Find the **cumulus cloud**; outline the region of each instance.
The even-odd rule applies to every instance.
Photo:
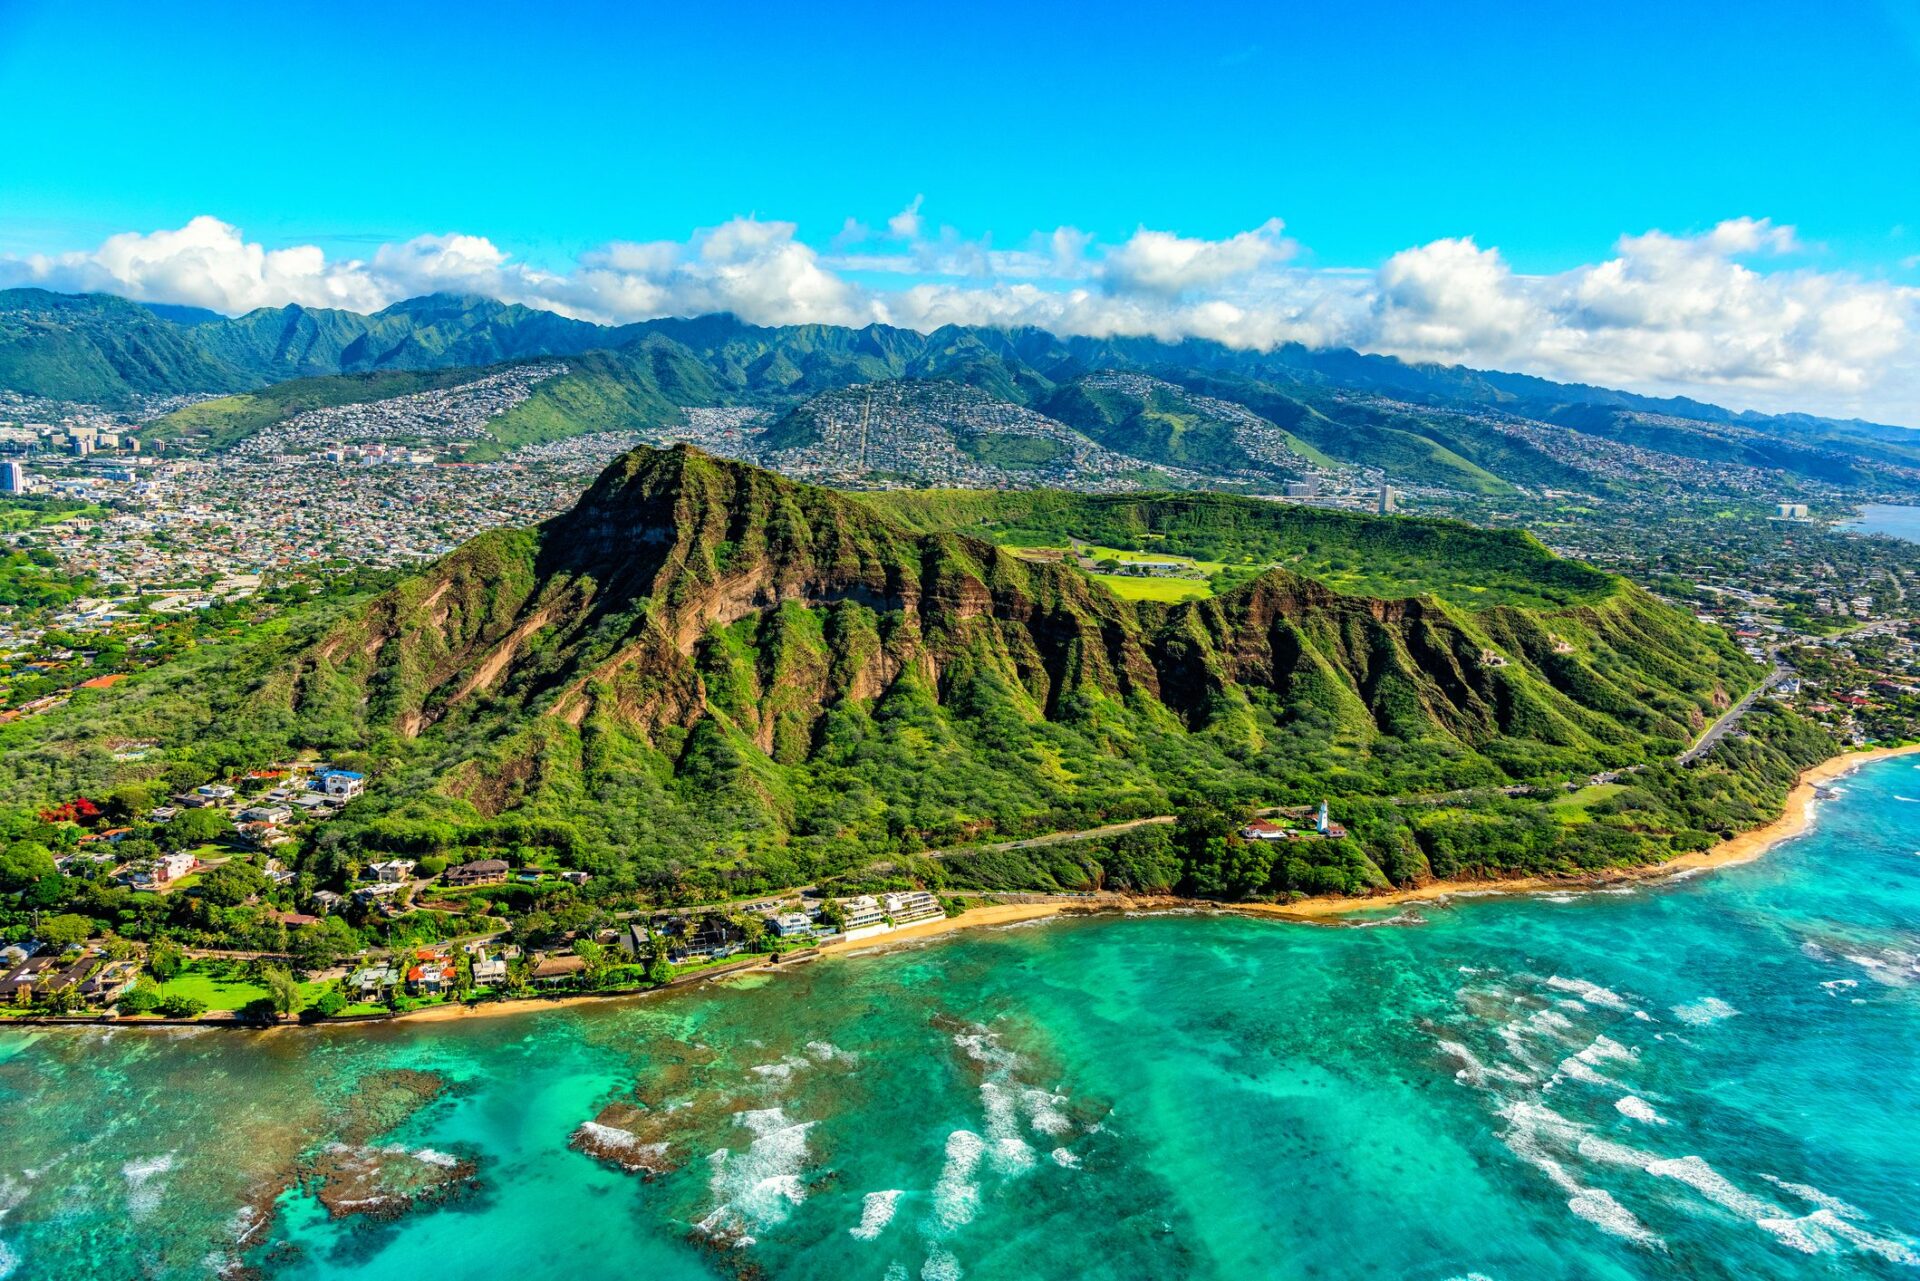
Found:
[[[1745,392],[1733,399],[1776,407],[1825,406],[1837,412],[1874,412],[1867,393],[1878,383],[1896,399],[1908,396],[1920,314],[1920,290],[1802,267],[1763,272],[1742,259],[1799,253],[1794,228],[1738,218],[1691,237],[1654,232],[1620,238],[1610,258],[1552,276],[1523,276],[1512,271],[1497,251],[1480,249],[1470,240],[1444,240],[1394,255],[1379,271],[1367,328],[1355,340],[1373,349],[1413,358],[1518,368],[1562,378],[1655,390],[1706,393]],[[1908,400],[1899,411],[1911,419],[1914,405]]]
[[[255,308],[297,302],[310,305],[367,308],[383,305],[381,287],[356,262],[330,266],[319,248],[302,246],[273,250],[243,240],[238,229],[209,216],[198,216],[178,230],[116,234],[91,251],[0,259],[0,281],[12,284],[39,284],[62,290],[114,292],[137,300],[190,304],[232,314]]]
[[[1182,237],[1171,233],[1141,228],[1106,259],[1103,277],[1111,288],[1122,291],[1143,291],[1170,296],[1216,287],[1247,277],[1270,263],[1290,257],[1294,247],[1282,237],[1283,223],[1276,217],[1255,229],[1218,241]]]
[[[1279,219],[1215,240],[1145,228],[1109,245],[1072,226],[1034,233],[1010,248],[927,224],[919,196],[876,231],[851,218],[823,252],[801,240],[794,223],[745,217],[700,230],[684,241],[612,242],[553,269],[525,262],[481,235],[446,232],[381,246],[365,258],[330,258],[317,246],[266,247],[212,216],[177,229],[116,235],[87,251],[0,258],[0,283],[113,292],[144,301],[189,303],[228,313],[289,303],[370,311],[424,292],[474,293],[607,323],[729,310],[754,323],[1037,325],[1063,334],[1206,339],[1261,350],[1283,343],[1353,347],[1412,359],[1511,369],[1662,394],[1704,395],[1742,406],[1875,416],[1920,424],[1920,289],[1818,268],[1793,228],[1754,218],[1731,219],[1696,234],[1651,231],[1621,237],[1600,260],[1557,274],[1527,275],[1472,237],[1445,238],[1399,251],[1372,270],[1302,268]]]
[[[924,201],[924,194],[916,194],[911,203],[905,208],[888,220],[888,229],[895,237],[910,240],[919,239],[922,229],[922,221],[920,211]]]

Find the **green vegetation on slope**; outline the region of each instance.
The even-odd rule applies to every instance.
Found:
[[[366,403],[459,385],[483,376],[485,371],[461,368],[429,370],[399,370],[298,379],[252,392],[196,403],[158,418],[141,433],[149,439],[191,438],[209,448],[222,449],[308,411],[321,408]]]
[[[1258,504],[1174,507],[1154,494],[1095,506],[1116,536],[1131,530],[1201,541],[1232,534],[1267,552],[1307,546],[1404,561],[1446,592],[1397,600],[1349,594],[1280,568],[1210,600],[1175,605],[1124,601],[1071,566],[1025,562],[983,540],[902,522],[877,500],[860,501],[681,448],[636,451],[615,463],[572,511],[535,530],[489,533],[366,603],[319,609],[0,731],[0,797],[37,804],[156,775],[177,786],[307,749],[369,769],[376,785],[301,856],[317,883],[338,883],[347,865],[394,851],[462,858],[494,853],[588,870],[607,888],[676,894],[796,884],[967,840],[1068,830],[1169,811],[1198,797],[1222,809],[1338,797],[1344,812],[1406,796],[1551,780],[1667,758],[1758,675],[1726,640],[1619,580],[1554,558],[1529,541],[1436,522],[1386,521]],[[1428,874],[1404,832],[1383,822],[1333,853],[1353,887]],[[1679,830],[1665,819],[1594,848],[1617,862],[1670,852]],[[1024,517],[1082,510],[1075,495],[1025,495]],[[157,740],[165,749],[142,763],[113,760],[110,743]],[[1298,888],[1270,868],[1260,892]],[[917,495],[911,503],[959,505],[962,496]]]
[[[113,405],[125,405],[137,395],[161,395],[224,390],[248,384],[248,375],[208,351],[188,331],[162,320],[136,304],[103,295],[63,295],[37,289],[0,290],[0,386],[54,399]]]
[[[1061,546],[1072,538],[1107,547],[1260,568],[1275,564],[1353,594],[1391,598],[1429,594],[1476,608],[1505,604],[1543,609],[1596,601],[1615,590],[1617,579],[1593,568],[1559,558],[1525,532],[1486,530],[1444,520],[1405,518],[1384,521],[1366,515],[1217,494],[1088,495],[1058,491],[1007,492],[934,490],[863,493],[853,497],[920,531],[952,530],[1012,547]]]
[[[541,383],[527,400],[487,424],[493,442],[470,453],[476,459],[497,456],[508,449],[599,431],[647,431],[684,421],[681,406],[726,404],[729,397],[684,350],[671,343],[648,341],[614,351],[594,352],[569,359],[569,372]]]

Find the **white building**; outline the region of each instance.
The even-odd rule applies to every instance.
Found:
[[[945,913],[938,900],[932,893],[922,890],[886,894],[882,901],[883,909],[896,927],[931,919],[944,918]]]
[[[814,920],[803,912],[788,912],[770,916],[769,921],[777,937],[787,938],[810,934],[814,928]]]
[[[891,929],[884,911],[877,899],[869,895],[862,895],[854,898],[838,900],[845,916],[844,935],[849,940],[869,937],[886,932]]]
[[[365,776],[359,772],[340,770],[325,770],[318,775],[317,779],[329,797],[345,800],[360,795],[365,790]]]

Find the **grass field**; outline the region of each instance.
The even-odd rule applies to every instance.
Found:
[[[1618,783],[1604,783],[1585,787],[1554,800],[1548,807],[1561,821],[1574,822],[1585,822],[1591,819],[1590,812],[1593,806],[1625,790],[1626,785]]]
[[[1206,581],[1169,578],[1144,578],[1093,573],[1088,575],[1108,588],[1121,599],[1152,601],[1171,603],[1208,598],[1213,594]]]
[[[204,1003],[208,1011],[237,1010],[267,995],[266,989],[244,977],[245,966],[239,963],[204,961],[189,963],[175,978],[164,985],[165,995],[190,997]],[[299,984],[302,1008],[317,998],[327,985],[318,981]]]

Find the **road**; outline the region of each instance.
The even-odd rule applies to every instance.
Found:
[[[1121,834],[1147,826],[1169,824],[1175,821],[1174,815],[1159,815],[1126,821],[1094,828],[1052,833],[1034,837],[992,844],[928,851],[923,857],[938,859],[957,854],[989,853],[1044,846]]]
[[[1772,670],[1760,685],[1731,707],[1709,726],[1692,746],[1675,757],[1676,763],[1683,766],[1690,764],[1712,750],[1751,708],[1755,701],[1767,692],[1789,673],[1789,669],[1774,658]]]

